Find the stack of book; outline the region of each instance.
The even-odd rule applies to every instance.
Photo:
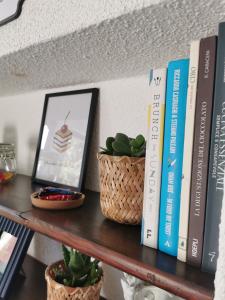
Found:
[[[169,62],[167,69],[158,69],[150,71],[150,103],[148,113],[148,129],[146,159],[144,196],[142,232],[142,244],[158,249],[168,254],[175,256],[180,260],[198,267],[202,266],[203,271],[215,272],[218,253],[219,228],[224,186],[225,160],[225,23],[220,23],[218,36],[212,36],[191,42],[190,53],[190,59],[182,59]]]

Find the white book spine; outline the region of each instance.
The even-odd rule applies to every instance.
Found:
[[[150,72],[150,103],[148,109],[148,128],[146,152],[145,173],[144,198],[143,208],[142,231],[142,243],[147,246],[158,249],[158,234],[159,212],[160,200],[161,178],[162,155],[163,145],[164,121],[165,103],[166,81],[166,69],[157,69]]]
[[[191,43],[190,52],[189,76],[188,81],[188,89],[186,109],[185,133],[184,144],[184,150],[182,172],[182,183],[181,187],[180,208],[179,232],[178,249],[178,259],[186,263],[187,251],[188,230],[189,218],[190,194],[191,183],[192,165],[193,146],[194,130],[196,99],[197,89],[198,73],[199,55],[199,51],[200,41],[198,40]]]

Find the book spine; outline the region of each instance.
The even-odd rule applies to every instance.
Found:
[[[188,81],[189,59],[184,59],[170,62],[168,66],[166,101],[165,123],[163,157],[161,193],[160,214],[159,231],[159,249],[173,256],[177,256],[178,242],[179,215],[180,207],[180,199],[183,155],[184,135],[185,117]]]
[[[203,254],[202,266],[204,270],[214,273],[216,268],[218,253],[219,227],[222,203],[224,188],[225,158],[225,75],[225,23],[220,23],[219,28],[216,69],[215,90],[213,112],[212,129],[211,138],[210,155],[208,185],[205,226]]]
[[[188,82],[187,102],[186,107],[186,119],[185,126],[184,143],[184,147],[185,159],[183,159],[181,188],[180,207],[179,235],[178,246],[178,254],[177,256],[180,261],[186,262],[187,252],[187,243],[188,231],[189,215],[190,193],[191,177],[192,165],[193,143],[194,131],[195,115],[196,101],[197,85],[198,75],[199,53],[199,49],[200,41],[199,40],[191,42],[190,53],[190,60]]]
[[[147,246],[157,249],[158,243],[158,234],[159,212],[160,199],[161,179],[162,153],[163,144],[164,122],[165,101],[166,79],[166,69],[157,69],[150,72],[150,103],[148,113],[148,129],[146,153],[145,170],[144,200],[143,207],[142,232],[142,243]]]
[[[187,259],[188,263],[198,267],[200,267],[202,258],[202,252],[203,238],[205,214],[205,209],[207,188],[208,172],[209,149],[210,145],[211,122],[212,116],[214,82],[216,51],[216,46],[217,40],[216,36],[202,39],[200,43],[199,71],[198,76],[198,85],[196,105],[195,128],[194,140],[193,159],[192,171],[191,188],[190,213],[189,220],[188,247],[188,254]]]

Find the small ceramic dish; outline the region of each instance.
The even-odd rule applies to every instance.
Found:
[[[78,199],[70,200],[61,200],[59,201],[55,200],[51,200],[39,199],[38,196],[38,192],[36,192],[31,194],[31,201],[34,206],[42,209],[51,210],[60,210],[71,209],[79,207],[82,205],[83,205],[85,199],[85,195],[81,193],[77,193],[81,195],[80,196]]]

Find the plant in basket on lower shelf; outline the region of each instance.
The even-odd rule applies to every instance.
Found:
[[[146,147],[146,143],[145,138],[141,135],[139,135],[135,138],[131,138],[122,133],[117,133],[115,137],[108,137],[106,141],[106,148],[101,148],[101,152],[98,155],[100,174],[100,200],[102,212],[106,217],[117,222],[127,224],[139,224],[141,220],[142,215],[144,180],[145,157]]]
[[[48,267],[46,271],[46,278],[48,286],[48,300],[57,300],[62,299],[75,300],[79,299],[92,300],[99,299],[102,284],[102,280],[103,274],[102,269],[99,265],[99,261],[79,252],[79,251],[62,246],[63,250],[64,260],[56,263]]]

